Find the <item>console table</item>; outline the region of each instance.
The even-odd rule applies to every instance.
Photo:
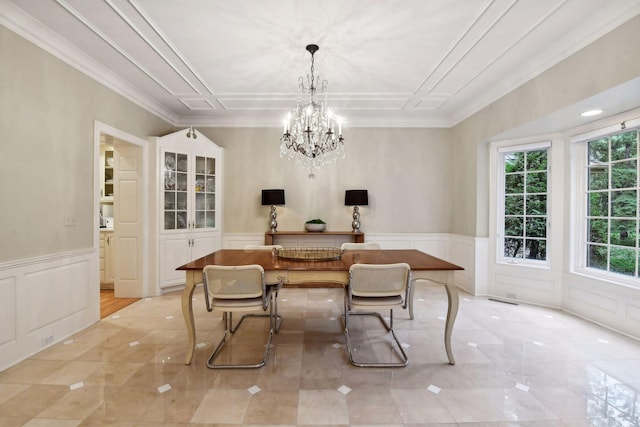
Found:
[[[305,237],[318,236],[346,236],[351,238],[353,242],[358,243],[365,243],[365,234],[361,232],[357,233],[350,231],[328,231],[318,232],[296,231],[279,231],[275,232],[265,232],[265,245],[273,245],[276,236],[301,236]]]

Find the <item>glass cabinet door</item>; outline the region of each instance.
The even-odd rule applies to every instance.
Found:
[[[164,230],[179,230],[188,228],[188,171],[188,155],[180,153],[166,151],[164,155]]]
[[[194,193],[195,199],[195,228],[215,228],[215,158],[199,156],[195,157],[195,189]]]

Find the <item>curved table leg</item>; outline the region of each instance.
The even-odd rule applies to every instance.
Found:
[[[452,272],[447,272],[447,278],[445,288],[448,298],[448,308],[445,327],[445,334],[444,338],[445,342],[445,346],[450,365],[456,365],[451,346],[451,337],[453,328],[458,311],[459,303],[459,298],[457,290],[454,284]]]
[[[186,366],[190,364],[192,360],[195,348],[195,342],[196,338],[195,331],[195,325],[193,315],[193,311],[192,298],[195,287],[194,272],[192,271],[186,271],[186,284],[182,293],[182,311],[186,326],[189,342],[185,362]]]
[[[451,345],[452,332],[457,315],[459,306],[459,298],[457,289],[455,284],[453,271],[437,270],[418,270],[412,272],[412,281],[409,296],[409,308],[410,318],[413,319],[413,302],[415,287],[417,281],[424,280],[444,287],[447,294],[448,305],[445,326],[445,332],[444,337],[446,353],[450,364],[455,366],[455,361]]]
[[[412,279],[410,284],[409,295],[409,299],[408,303],[409,307],[409,316],[410,320],[414,320],[414,313],[413,308],[414,296],[416,281],[415,279]]]

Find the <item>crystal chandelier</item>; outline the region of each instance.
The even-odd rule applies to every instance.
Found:
[[[314,55],[320,48],[314,44],[308,44],[305,49],[311,54],[311,74],[307,76],[307,86],[305,86],[303,76],[299,77],[300,98],[295,108],[289,113],[284,121],[284,129],[280,147],[280,156],[295,160],[310,170],[309,179],[315,178],[313,171],[321,166],[335,161],[339,158],[344,158],[344,139],[342,133],[342,119],[331,112],[326,103],[328,81],[324,80],[320,83],[320,78],[314,76]],[[317,100],[318,94],[325,99]]]

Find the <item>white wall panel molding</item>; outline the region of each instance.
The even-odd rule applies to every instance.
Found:
[[[16,276],[2,276],[0,280],[0,348],[16,340],[16,330],[17,326],[16,307],[17,303],[16,296]]]
[[[99,253],[91,248],[81,250],[4,263],[0,265],[0,313],[1,317],[0,334],[0,371],[60,341],[76,332],[89,326],[99,320],[99,277],[97,277],[99,258]]]
[[[224,233],[222,241],[222,247],[225,249],[242,249],[246,245],[260,245],[264,244],[264,233]]]
[[[576,315],[608,328],[615,330],[640,340],[640,289],[636,289],[626,286],[617,285],[601,280],[574,273],[568,273],[563,276],[563,290],[562,309]]]
[[[636,302],[636,303],[631,302],[627,304],[626,305],[626,310],[625,314],[628,318],[637,323],[640,324],[640,302]]]
[[[560,307],[560,300],[556,296],[560,284],[555,282],[553,278],[545,274],[538,275],[533,273],[528,269],[519,272],[512,269],[505,269],[503,274],[500,269],[494,269],[493,274],[490,278],[491,285],[489,295],[494,296],[508,300],[520,301],[556,308]]]
[[[472,295],[486,295],[486,259],[488,239],[458,235],[453,234],[451,236],[449,261],[464,268],[465,270],[455,272],[456,285]]]
[[[615,295],[601,293],[585,287],[571,285],[567,287],[567,300],[572,302],[570,304],[579,304],[585,306],[591,306],[590,311],[596,311],[606,312],[614,316],[618,310],[618,300]]]
[[[376,242],[380,244],[383,249],[416,249],[446,260],[450,261],[450,235],[445,233],[365,233],[365,240],[368,242]]]
[[[488,269],[488,282],[486,295],[504,299],[556,308],[560,308],[562,304],[563,286],[559,273],[548,269],[506,264],[491,264]]]
[[[87,309],[89,304],[88,297],[89,259],[80,259],[74,262],[61,264],[49,263],[42,265],[35,271],[29,272],[24,275],[21,281],[25,289],[20,292],[26,292],[27,311],[29,318],[27,333],[36,332],[47,326],[63,320],[68,317]]]
[[[63,252],[36,257],[25,259],[7,261],[7,262],[0,263],[0,273],[4,270],[12,270],[28,266],[34,266],[48,262],[54,262],[62,260],[68,260],[74,257],[93,254],[96,250],[90,248],[75,251]]]

